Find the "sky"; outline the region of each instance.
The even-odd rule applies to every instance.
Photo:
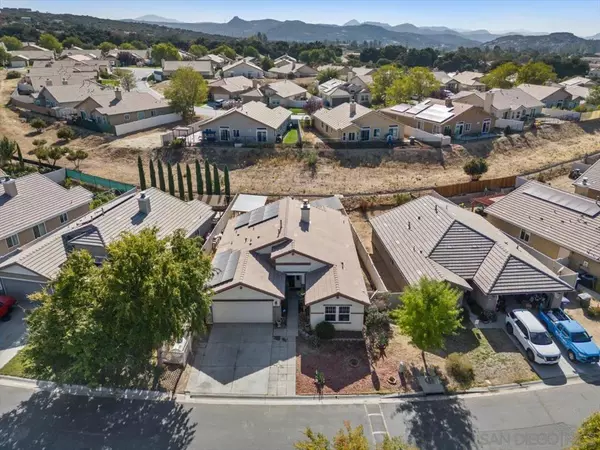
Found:
[[[342,24],[350,20],[386,22],[395,25],[408,22],[420,26],[444,26],[457,29],[486,29],[492,32],[523,30],[538,32],[549,32],[566,31],[584,37],[600,33],[600,0],[395,0],[191,0],[17,0],[0,0],[0,5],[8,7],[23,7],[45,12],[80,14],[113,19],[133,18],[148,14],[152,14],[187,22],[226,22],[236,15],[245,20],[270,18],[281,20],[300,20],[313,23],[331,23]]]

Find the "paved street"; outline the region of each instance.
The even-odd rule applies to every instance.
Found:
[[[78,448],[95,449],[188,449],[195,450],[248,449],[275,450],[292,448],[293,443],[302,437],[302,430],[307,426],[332,437],[346,419],[354,425],[362,425],[373,442],[386,432],[410,438],[421,450],[481,449],[486,450],[562,449],[567,445],[577,425],[600,406],[600,389],[594,385],[580,383],[548,389],[451,399],[405,402],[390,401],[335,405],[300,404],[291,406],[255,404],[243,405],[154,402],[66,396],[55,397],[45,392],[34,393],[18,388],[0,387],[0,449],[44,449],[52,450]]]

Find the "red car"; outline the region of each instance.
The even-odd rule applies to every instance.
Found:
[[[4,318],[6,321],[9,317],[9,315],[13,308],[16,303],[16,299],[12,297],[8,296],[0,295],[0,318]]]

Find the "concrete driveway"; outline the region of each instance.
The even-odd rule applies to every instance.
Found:
[[[22,301],[17,304],[11,314],[11,318],[8,322],[0,321],[0,368],[10,361],[26,343],[27,336],[26,327],[24,320],[25,313],[25,309],[32,309],[31,303],[27,301]]]
[[[208,342],[196,356],[186,389],[190,394],[235,395],[273,395],[284,396],[295,395],[295,354],[296,350],[295,337],[273,336],[273,324],[214,324]]]

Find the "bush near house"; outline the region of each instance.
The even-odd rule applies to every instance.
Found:
[[[464,172],[468,175],[470,175],[472,180],[474,181],[478,180],[481,176],[488,171],[488,165],[487,161],[483,158],[474,158],[466,163],[463,167]]]
[[[472,364],[465,356],[459,353],[452,353],[447,357],[446,364],[446,370],[458,383],[464,386],[470,385],[475,380],[475,376]]]
[[[6,77],[7,80],[13,79],[17,79],[22,77],[22,75],[20,72],[13,70],[7,72]]]
[[[315,330],[316,335],[321,339],[327,340],[335,338],[335,329],[334,325],[329,322],[323,321],[316,325]]]

